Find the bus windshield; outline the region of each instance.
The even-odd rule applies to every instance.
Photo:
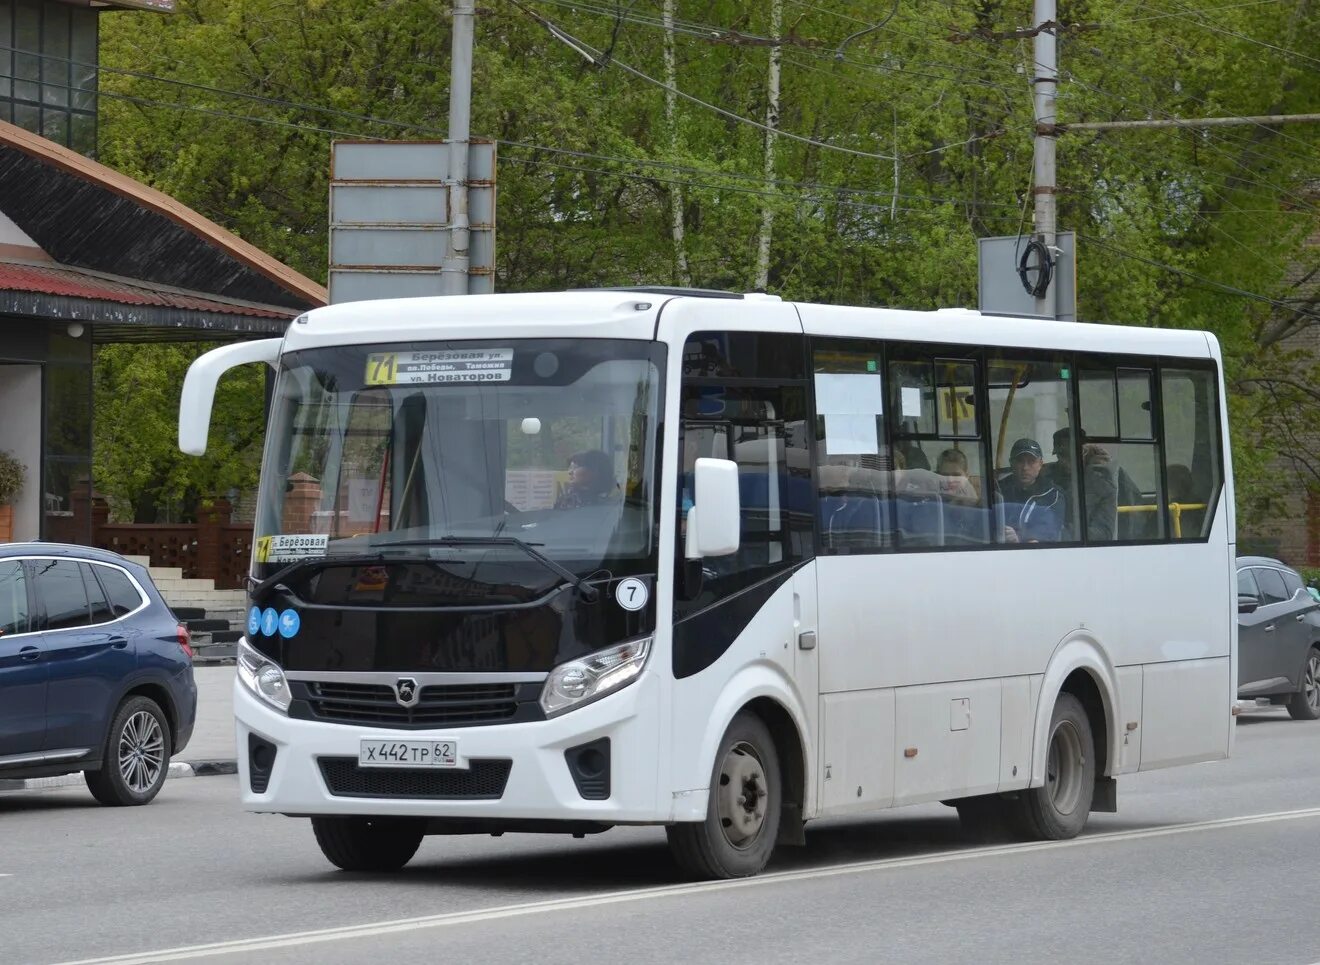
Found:
[[[496,342],[444,342],[352,346],[305,350],[283,356],[276,386],[256,523],[255,576],[264,578],[295,561],[339,556],[395,555],[388,549],[448,544],[464,553],[526,559],[518,543],[581,577],[607,568],[614,574],[643,571],[652,558],[656,526],[654,478],[664,347],[655,343],[619,340],[513,339]],[[528,560],[530,571],[553,581],[555,573]]]

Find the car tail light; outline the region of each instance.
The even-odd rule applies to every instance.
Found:
[[[180,623],[177,627],[177,640],[179,645],[190,661],[194,658],[194,653],[191,644],[191,635],[186,625]]]

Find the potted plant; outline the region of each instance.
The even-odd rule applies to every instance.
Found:
[[[0,543],[12,541],[13,535],[13,503],[22,490],[25,479],[26,467],[8,451],[0,450]]]

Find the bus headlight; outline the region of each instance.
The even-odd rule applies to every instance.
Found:
[[[282,712],[287,712],[291,701],[291,697],[287,681],[281,668],[250,645],[245,638],[240,638],[237,650],[237,676],[249,690]]]
[[[645,665],[652,642],[652,637],[644,637],[601,650],[579,659],[562,664],[554,669],[546,680],[540,699],[540,703],[547,717],[553,717],[591,702],[625,686],[637,678]]]

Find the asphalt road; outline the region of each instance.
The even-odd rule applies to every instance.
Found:
[[[114,961],[317,962],[617,962],[1055,962],[1320,963],[1320,727],[1270,712],[1241,720],[1234,760],[1123,778],[1118,815],[1096,815],[1082,839],[1055,844],[970,847],[960,836],[954,811],[937,805],[811,824],[806,848],[783,850],[766,875],[746,882],[688,885],[679,880],[657,829],[621,829],[583,840],[538,836],[431,838],[404,872],[376,878],[335,872],[320,856],[306,821],[240,813],[232,776],[171,780],[155,804],[143,809],[101,809],[80,789],[0,795],[0,963],[51,963],[125,956]]]

